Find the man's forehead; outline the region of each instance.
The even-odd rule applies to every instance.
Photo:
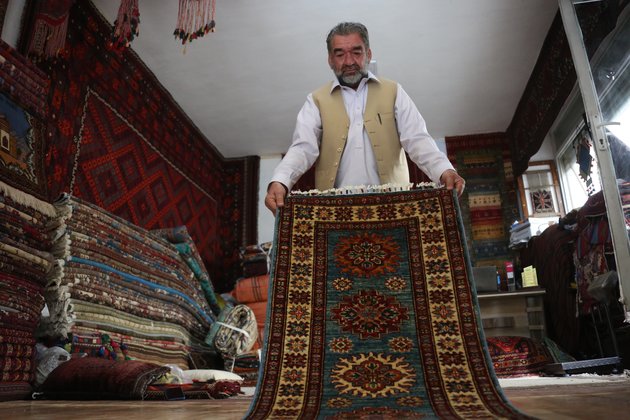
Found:
[[[342,35],[337,35],[333,36],[332,41],[332,49],[347,49],[364,48],[365,46],[363,40],[359,34],[353,33],[354,34]]]

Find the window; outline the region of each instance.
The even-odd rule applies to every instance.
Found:
[[[613,134],[629,147],[630,147],[630,98],[624,104],[615,114],[612,118],[612,121],[618,122],[620,124],[611,124],[608,128]]]
[[[523,215],[528,218],[544,218],[564,215],[564,209],[560,192],[560,187],[556,167],[553,161],[541,161],[537,162],[530,162],[527,170],[518,178],[519,190]]]
[[[6,131],[2,130],[0,130],[0,147],[6,151],[10,151],[10,142],[9,135]]]

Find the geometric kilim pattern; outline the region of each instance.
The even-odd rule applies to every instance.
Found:
[[[246,418],[354,419],[461,418],[529,418],[509,404],[497,383],[481,326],[477,300],[469,279],[470,267],[457,200],[452,192],[445,189],[410,190],[412,191],[333,196],[319,195],[290,195],[277,216],[266,334],[257,391]]]
[[[553,200],[551,191],[545,190],[539,190],[530,193],[533,207],[534,209],[534,213],[541,214],[554,212]]]
[[[186,225],[196,245],[201,251],[204,260],[212,265],[218,252],[211,245],[218,219],[217,203],[210,195],[180,172],[169,160],[154,148],[101,98],[94,92],[88,91],[81,128],[70,186],[72,193],[122,218],[148,230]]]
[[[462,216],[466,231],[472,266],[496,266],[500,274],[505,278],[504,263],[512,259],[509,247],[509,234],[508,227],[519,218],[516,201],[516,192],[507,140],[504,133],[490,133],[475,135],[450,137],[446,138],[447,153],[459,172],[466,180],[467,188],[460,199]]]
[[[105,47],[112,34],[112,26],[91,2],[73,2],[64,47],[59,53],[59,59],[40,63],[50,83],[46,100],[47,110],[44,131],[46,147],[43,154],[48,201],[54,201],[63,193],[71,193],[145,229],[171,228],[185,225],[199,251],[217,291],[229,291],[242,272],[237,252],[242,245],[256,243],[256,209],[258,193],[258,156],[226,159],[199,130],[171,95],[131,48],[118,53]]]

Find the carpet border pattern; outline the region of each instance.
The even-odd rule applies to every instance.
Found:
[[[380,418],[417,418],[424,415],[434,415],[440,418],[502,417],[509,418],[527,418],[508,403],[499,386],[485,342],[475,293],[467,275],[471,271],[458,204],[453,192],[445,189],[426,189],[406,192],[336,196],[289,196],[277,219],[265,342],[257,393],[246,418],[359,418],[376,415]],[[412,372],[414,368],[422,371],[408,376],[423,382],[429,406],[416,395],[409,395],[405,401],[410,407],[374,407],[374,393],[366,406],[347,411],[343,405],[336,407],[336,415],[324,408],[331,408],[331,402],[349,400],[330,398],[324,402],[324,382],[330,373],[325,371],[327,317],[327,287],[331,287],[326,268],[327,230],[349,230],[357,220],[376,228],[399,229],[406,232],[411,287],[418,349],[421,366],[403,366],[402,371]],[[435,242],[445,243],[448,257],[432,260],[430,245]],[[368,353],[376,359],[392,360],[385,349],[384,353]],[[301,348],[292,345],[303,336],[309,344]],[[307,326],[296,329],[296,312]],[[432,271],[439,271],[442,281],[429,278]],[[304,306],[304,295],[310,303]]]

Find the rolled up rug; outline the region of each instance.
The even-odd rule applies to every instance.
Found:
[[[232,307],[227,307],[220,313],[219,318],[212,326],[205,340],[206,344],[214,347],[223,357],[232,358],[248,351],[252,348],[258,336],[258,329],[255,315],[251,308],[245,305],[237,305]]]

